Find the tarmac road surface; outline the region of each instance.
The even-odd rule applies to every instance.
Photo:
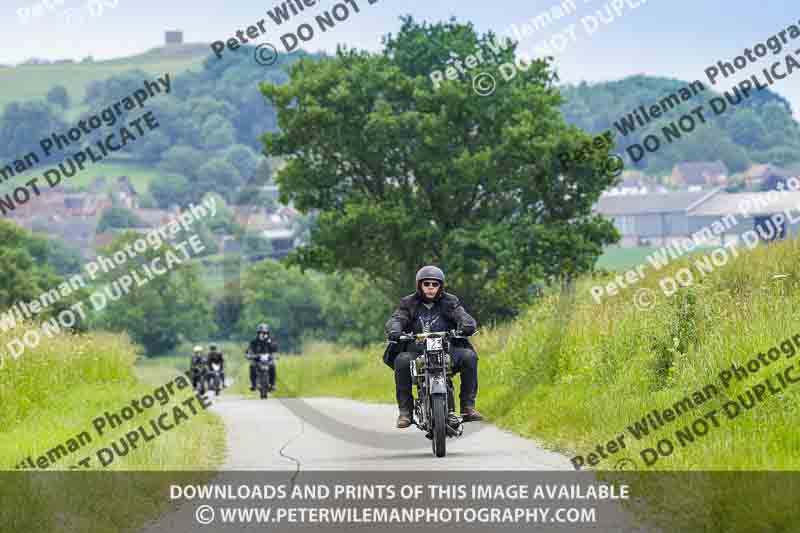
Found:
[[[533,441],[516,436],[487,423],[467,423],[462,437],[447,439],[447,457],[436,458],[424,433],[413,426],[402,431],[394,427],[397,413],[394,405],[372,404],[337,398],[292,399],[271,397],[262,401],[254,395],[246,397],[222,394],[210,409],[222,416],[227,432],[227,451],[221,474],[209,483],[230,484],[249,476],[254,485],[267,480],[255,476],[267,476],[273,482],[292,484],[304,482],[303,472],[318,472],[337,480],[355,473],[385,482],[393,481],[379,472],[391,471],[427,476],[433,481],[441,470],[460,472],[474,482],[475,475],[468,471],[484,471],[483,476],[490,476],[492,471],[538,471],[537,478],[549,475],[545,471],[569,471],[573,469],[565,456],[544,449]],[[280,527],[251,523],[222,527],[217,523],[207,526],[197,525],[196,514],[200,501],[177,502],[178,507],[145,526],[139,533],[191,533],[203,531],[281,531]],[[639,531],[629,513],[614,503],[609,512],[615,517],[613,529],[584,524],[579,528],[526,528],[531,531]],[[307,531],[350,531],[341,524],[337,527],[330,526],[308,527]],[[379,528],[384,533],[409,529],[386,525]],[[432,531],[432,527],[413,528],[417,531]]]
[[[464,433],[461,437],[447,439],[447,455],[443,458],[434,458],[430,440],[414,426],[404,430],[394,428],[398,410],[393,405],[371,404],[336,398],[289,399],[273,398],[264,401],[251,398],[223,396],[211,409],[221,415],[226,425],[228,451],[223,470],[275,469],[316,470],[520,470],[567,470],[572,468],[566,457],[543,449],[535,443],[482,422],[464,424]]]

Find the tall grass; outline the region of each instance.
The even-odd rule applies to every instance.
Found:
[[[191,388],[176,391],[168,404],[151,408],[118,427],[98,435],[91,421],[108,411],[117,413],[157,387],[173,381],[178,372],[165,368],[159,378],[151,371],[149,384],[140,382],[135,374],[136,348],[126,337],[104,333],[76,336],[65,333],[50,339],[44,334],[40,346],[27,350],[16,360],[6,355],[0,378],[0,469],[12,470],[26,457],[36,458],[86,431],[91,437],[91,442],[58,460],[44,472],[4,473],[9,483],[0,483],[0,531],[58,531],[117,532],[142,523],[164,509],[168,502],[169,482],[204,479],[221,463],[224,450],[224,432],[218,417],[204,411],[148,442],[142,444],[103,469],[96,457],[97,450],[108,446],[162,412],[170,411],[191,395]],[[101,472],[96,474],[50,472],[67,470],[85,457],[92,457],[90,470]],[[184,471],[171,476],[131,474],[113,476],[110,472],[160,471]],[[0,334],[0,345],[4,346],[13,338],[11,332]]]
[[[598,469],[614,469],[620,459],[629,457],[642,471],[753,470],[797,470],[800,466],[800,385],[764,397],[763,401],[730,421],[722,411],[723,404],[799,360],[782,358],[748,377],[723,386],[718,375],[734,363],[741,366],[800,330],[800,242],[793,240],[759,247],[751,252],[738,249],[739,257],[703,276],[692,265],[697,258],[684,258],[655,273],[648,265],[645,279],[595,304],[589,291],[593,284],[608,283],[611,279],[580,279],[573,297],[548,296],[509,325],[483,331],[474,341],[479,352],[480,385],[477,406],[494,423],[545,443],[548,447],[565,453],[585,455],[623,433],[628,447],[597,464]],[[306,356],[284,364],[283,375],[294,394],[343,396],[372,401],[393,402],[393,373],[380,361],[383,346],[377,345],[367,350],[353,350],[338,346],[317,346]],[[719,527],[753,519],[751,511],[735,502],[754,501],[756,486],[743,479],[738,485],[718,487],[697,505],[715,504],[715,519]],[[626,428],[653,410],[664,410],[711,383],[721,392],[638,441]],[[717,410],[719,423],[703,435],[679,445],[675,433],[712,410]],[[696,283],[667,298],[660,292],[659,279],[682,268],[691,268]],[[639,453],[666,437],[675,445],[674,453],[647,467]],[[633,303],[638,290],[648,289],[658,298],[651,310],[639,310]],[[777,520],[800,518],[777,498],[768,512]],[[665,502],[666,509],[674,519],[676,510],[691,524],[692,509]]]

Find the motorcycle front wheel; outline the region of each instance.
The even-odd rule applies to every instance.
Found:
[[[442,395],[437,394],[431,398],[432,402],[432,420],[433,426],[432,431],[433,435],[432,444],[435,457],[444,457],[446,453],[446,435],[447,405],[446,398]]]
[[[259,389],[261,394],[261,399],[268,399],[268,377],[266,373],[267,372],[263,372],[261,376]]]

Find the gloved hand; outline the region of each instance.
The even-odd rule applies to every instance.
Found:
[[[397,331],[393,331],[388,334],[388,340],[392,342],[396,342],[399,341],[400,337],[401,337],[402,333]]]
[[[459,328],[459,329],[464,336],[470,336],[474,334],[476,330],[474,327],[468,326],[463,326]]]

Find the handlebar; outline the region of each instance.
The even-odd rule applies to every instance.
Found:
[[[254,360],[258,359],[263,355],[268,355],[273,359],[277,359],[277,354],[270,353],[266,354],[253,354],[245,353],[245,358],[249,360]]]
[[[451,331],[429,332],[428,333],[410,334],[405,333],[400,336],[399,341],[410,341],[421,342],[427,338],[456,338],[465,339],[469,337],[456,330]]]

